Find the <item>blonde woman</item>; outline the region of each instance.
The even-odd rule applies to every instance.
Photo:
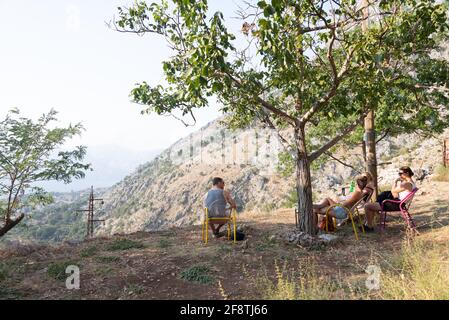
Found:
[[[356,177],[356,187],[354,191],[348,197],[348,198],[340,202],[334,200],[330,198],[325,198],[322,202],[318,204],[314,204],[313,207],[315,213],[324,215],[330,206],[336,204],[340,204],[341,206],[334,207],[329,213],[329,215],[338,219],[347,219],[347,211],[343,207],[347,208],[348,210],[352,208],[354,204],[355,204],[364,197],[373,192],[374,188],[373,183],[373,179],[371,173],[366,172]]]

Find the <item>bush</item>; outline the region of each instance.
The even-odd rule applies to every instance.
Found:
[[[141,249],[145,247],[142,243],[131,240],[124,238],[122,239],[118,239],[108,245],[107,248],[108,251],[116,251],[134,249]]]
[[[7,273],[7,268],[5,264],[0,264],[0,283],[7,278],[8,272]]]
[[[99,262],[104,263],[109,263],[118,262],[120,261],[120,257],[114,256],[101,256],[96,258]]]
[[[207,266],[201,265],[196,265],[182,271],[180,277],[182,279],[191,282],[195,282],[203,284],[208,284],[212,282],[213,282],[213,278],[209,274],[210,270]]]
[[[82,257],[92,257],[98,251],[97,247],[93,246],[90,247],[86,248],[85,248],[81,250],[80,255]]]
[[[435,175],[434,173],[433,180],[436,181],[440,181],[449,182],[449,168],[442,165],[438,165],[435,170]]]
[[[55,279],[61,281],[63,281],[70,275],[66,274],[66,270],[69,265],[77,265],[77,263],[73,261],[61,261],[59,262],[55,262],[49,265],[47,270],[47,274],[51,277]]]
[[[166,239],[163,239],[159,240],[157,247],[158,245],[158,247],[163,249],[166,248],[170,247],[171,245],[170,241],[169,241]]]

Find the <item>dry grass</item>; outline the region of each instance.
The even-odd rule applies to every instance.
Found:
[[[397,267],[383,272],[381,276],[381,288],[380,295],[382,299],[409,300],[445,300],[449,299],[449,262],[446,254],[447,249],[430,242],[426,242],[417,239],[413,241],[404,241],[402,251],[397,261]]]
[[[440,165],[436,167],[435,172],[433,176],[433,180],[436,181],[449,182],[449,168],[441,165]]]
[[[342,282],[338,281],[334,281],[330,277],[320,276],[316,271],[316,267],[312,264],[308,263],[288,272],[286,263],[282,268],[275,262],[274,279],[266,274],[256,277],[249,277],[254,284],[260,294],[258,298],[270,300],[319,300],[340,299],[344,299]]]

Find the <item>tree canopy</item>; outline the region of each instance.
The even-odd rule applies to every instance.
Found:
[[[222,109],[230,118],[230,123],[236,126],[245,126],[257,120],[277,129],[288,127],[293,128],[293,139],[282,138],[286,145],[290,146],[296,163],[298,205],[301,215],[300,229],[310,233],[313,228],[311,204],[310,164],[342,139],[348,139],[370,110],[375,110],[377,125],[383,130],[390,128],[397,133],[410,131],[439,132],[448,125],[448,61],[432,56],[432,52],[439,49],[439,42],[448,35],[447,5],[429,0],[374,0],[361,4],[354,0],[280,0],[245,2],[248,7],[240,12],[243,20],[242,32],[248,41],[248,46],[239,49],[235,42],[238,35],[228,31],[222,12],[209,13],[207,0],[173,0],[170,4],[166,1],[150,4],[139,0],[130,7],[120,7],[113,24],[118,31],[141,34],[152,33],[164,37],[174,54],[163,63],[166,83],[152,86],[145,82],[140,83],[130,92],[134,101],[145,106],[143,113],[154,112],[165,115],[179,109],[183,115],[193,114],[194,110],[208,105],[208,98],[214,96],[222,103]],[[363,25],[369,21],[369,28],[363,31]],[[249,48],[254,48],[252,56]]]
[[[5,119],[0,122],[0,216],[4,219],[0,225],[0,236],[2,236],[20,222],[25,216],[24,209],[51,203],[53,198],[42,187],[37,187],[35,183],[43,181],[54,180],[69,183],[74,179],[84,178],[86,170],[90,169],[90,165],[81,162],[86,154],[86,147],[79,146],[72,150],[66,151],[58,150],[67,140],[81,134],[83,128],[81,124],[70,125],[65,128],[51,127],[52,122],[56,120],[57,111],[53,110],[43,115],[35,122],[29,118],[20,117],[19,109],[14,109],[8,113]]]

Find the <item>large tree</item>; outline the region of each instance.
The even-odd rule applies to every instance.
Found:
[[[81,124],[70,125],[65,128],[53,127],[52,122],[56,120],[56,111],[52,110],[47,114],[42,115],[35,123],[32,119],[20,117],[19,110],[15,109],[8,113],[5,119],[0,122],[0,216],[2,220],[0,224],[0,238],[24,219],[26,210],[36,206],[51,203],[53,200],[50,194],[35,184],[43,181],[54,180],[69,183],[74,178],[83,178],[90,165],[82,163],[87,149],[83,146],[79,146],[72,150],[64,151],[58,149],[69,139],[81,133],[82,128]]]
[[[222,12],[210,14],[206,0],[173,0],[170,4],[165,1],[149,4],[139,0],[130,7],[118,7],[118,16],[112,23],[116,30],[140,34],[153,33],[165,38],[173,54],[163,65],[166,83],[152,86],[144,82],[132,90],[133,101],[146,106],[142,112],[154,112],[167,115],[179,109],[183,115],[193,114],[194,110],[208,105],[209,97],[215,96],[222,104],[222,110],[230,116],[234,125],[245,126],[258,119],[276,130],[292,128],[293,140],[281,137],[291,149],[296,166],[296,174],[300,230],[313,235],[315,228],[312,209],[312,194],[310,164],[343,139],[348,137],[362,122],[369,110],[376,110],[379,121],[395,125],[414,123],[423,128],[433,125],[440,126],[449,119],[442,118],[441,101],[447,98],[443,84],[447,84],[447,62],[432,57],[429,53],[438,48],[438,40],[448,32],[447,7],[434,1],[396,0],[370,0],[366,6],[361,6],[354,0],[280,0],[245,2],[247,6],[239,12],[245,21],[241,31],[248,40],[248,45],[241,49],[236,38],[241,35],[230,32],[226,27]],[[370,28],[363,33],[361,26],[366,19],[370,19]],[[442,78],[436,81],[433,72],[441,72]]]

